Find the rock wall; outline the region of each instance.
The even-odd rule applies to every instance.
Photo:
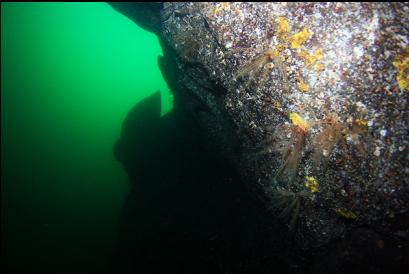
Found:
[[[383,251],[385,238],[391,239],[392,250],[408,250],[409,230],[409,112],[408,108],[409,88],[409,8],[408,3],[180,3],[137,4],[127,3],[112,5],[158,36],[166,54],[160,61],[161,68],[177,98],[189,107],[190,113],[201,127],[209,148],[234,165],[251,192],[273,218],[285,224],[304,250],[327,246],[347,235],[368,235],[368,230],[378,236],[364,238],[374,247]],[[409,260],[401,255],[400,260]]]

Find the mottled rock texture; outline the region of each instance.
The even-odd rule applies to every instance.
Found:
[[[391,259],[406,265],[409,260],[409,152],[409,5],[405,3],[182,3],[112,4],[116,8],[158,36],[164,49],[165,56],[159,61],[162,70],[176,96],[190,107],[191,114],[203,129],[209,148],[234,165],[251,192],[270,214],[272,219],[284,223],[303,251],[333,246],[331,256],[344,260],[339,254],[359,252],[361,245],[381,253],[390,248]],[[344,239],[343,244],[333,244]],[[321,266],[314,269],[324,271]]]

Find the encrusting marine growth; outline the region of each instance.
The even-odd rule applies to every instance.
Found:
[[[278,209],[282,210],[278,217],[289,220],[289,227],[293,229],[297,221],[303,199],[310,198],[319,192],[319,185],[316,176],[328,167],[326,165],[337,146],[341,146],[344,153],[348,151],[347,140],[355,144],[362,143],[360,139],[365,136],[368,125],[366,120],[348,118],[347,122],[343,122],[337,113],[330,113],[314,121],[307,121],[295,112],[290,112],[289,117],[291,124],[286,123],[275,132],[268,145],[259,152],[255,156],[272,153],[277,153],[281,155],[281,162],[269,182],[275,190],[273,196],[274,203]],[[240,67],[234,75],[234,79],[244,81],[244,89],[248,88],[250,82],[255,83],[251,88],[261,88],[270,81],[274,87],[273,90],[281,94],[290,92],[290,82],[292,87],[291,91],[297,91],[310,94],[313,88],[305,79],[301,71],[291,72],[288,63],[291,58],[291,52],[295,52],[308,69],[320,72],[324,70],[324,66],[322,62],[324,55],[321,48],[307,50],[303,44],[311,38],[312,34],[306,27],[297,27],[298,32],[293,32],[289,21],[284,17],[280,16],[276,21],[276,43],[273,47],[269,41],[267,49]],[[300,163],[305,160],[309,164],[306,173],[306,182],[295,185]],[[365,146],[356,146],[358,154],[364,155]],[[395,62],[395,67],[402,70],[403,64]],[[304,189],[296,193],[286,189]],[[280,110],[287,117],[288,112]]]

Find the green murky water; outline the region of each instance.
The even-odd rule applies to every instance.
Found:
[[[127,175],[114,157],[112,151],[113,144],[120,134],[121,124],[127,113],[138,101],[156,90],[160,90],[165,103],[162,107],[163,114],[171,108],[171,96],[157,66],[157,56],[161,54],[161,49],[155,36],[145,31],[104,3],[1,3],[1,193],[2,273],[99,273],[106,268],[106,260],[112,251],[118,217],[128,189]]]

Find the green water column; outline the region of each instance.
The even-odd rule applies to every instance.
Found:
[[[115,161],[112,151],[113,144],[120,134],[121,124],[127,113],[138,101],[157,90],[161,90],[163,101],[162,114],[171,109],[171,96],[157,66],[157,56],[162,54],[156,36],[145,31],[104,3],[1,3],[1,193],[2,273],[75,273],[92,273],[106,267],[106,259],[112,251],[118,217],[128,189],[127,176],[119,163]]]

